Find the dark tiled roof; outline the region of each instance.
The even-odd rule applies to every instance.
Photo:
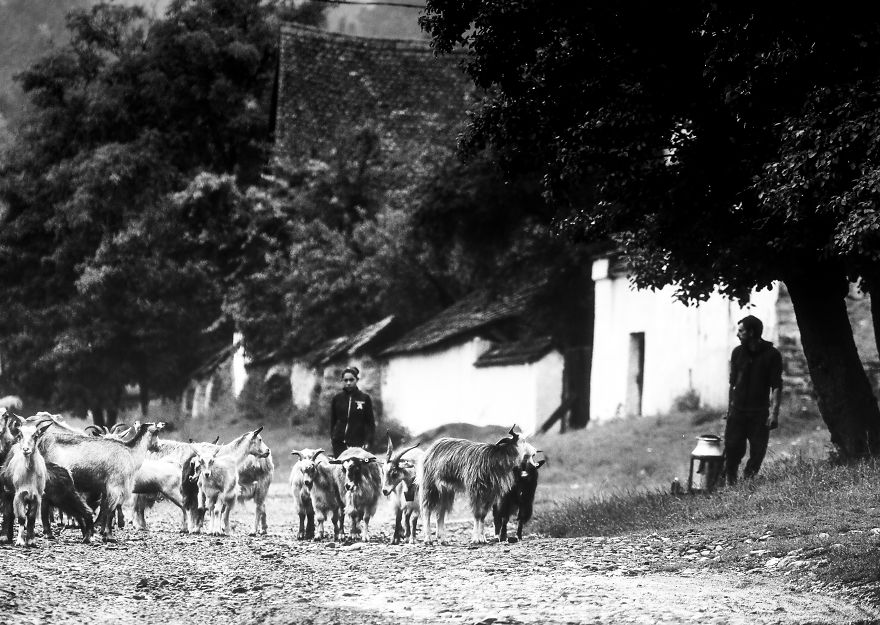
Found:
[[[435,56],[425,41],[366,38],[328,32],[296,24],[284,24],[281,30],[281,48],[276,136],[276,154],[281,157],[298,158],[324,158],[354,129],[367,125],[377,130],[384,147],[394,152],[410,143],[417,145],[442,143],[454,147],[457,133],[466,121],[466,111],[473,102],[473,84],[458,67],[459,55]]]
[[[340,357],[347,357],[368,351],[373,347],[380,346],[393,328],[394,316],[388,316],[380,321],[364,328],[358,332],[350,335],[335,338],[328,341],[304,356],[303,360],[314,366],[324,365]]]
[[[421,351],[438,345],[454,338],[487,328],[495,323],[519,318],[524,312],[541,287],[536,285],[530,285],[519,289],[513,293],[494,296],[484,292],[477,292],[465,298],[409,332],[386,349],[381,355],[388,355]]]
[[[554,348],[551,337],[539,337],[500,345],[482,354],[473,365],[477,367],[483,367],[526,364],[538,361]]]

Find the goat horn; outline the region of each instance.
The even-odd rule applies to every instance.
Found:
[[[407,452],[420,446],[421,442],[422,441],[418,441],[413,445],[404,449],[395,455],[394,462],[399,462],[401,459]]]
[[[97,436],[101,434],[101,430],[97,425],[93,424],[88,424],[82,429],[86,432]]]
[[[220,438],[219,434],[215,439],[213,443],[211,443],[215,445],[219,443]]]
[[[393,450],[393,445],[390,433],[387,429],[386,431],[387,441],[388,441],[387,446],[387,453],[386,462],[391,461]]]
[[[261,426],[253,432],[254,437],[255,436],[259,434],[263,429],[263,426]]]
[[[326,453],[325,452],[324,448],[320,448],[313,452],[311,460],[313,461],[316,459],[318,455]]]

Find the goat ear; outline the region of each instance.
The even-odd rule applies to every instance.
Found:
[[[339,460],[335,458],[329,458],[329,460],[328,460],[330,464],[339,465],[343,464],[343,461]]]
[[[519,438],[519,434],[515,432],[516,424],[514,424],[511,428],[509,432],[509,433],[512,437],[514,442],[516,442]]]
[[[294,450],[290,452],[290,454],[302,458],[303,456],[302,452],[298,450]]]
[[[399,463],[399,467],[400,466],[404,468],[410,469],[415,467],[415,465],[412,461],[404,460]]]
[[[543,459],[537,462],[539,463],[536,464],[536,468],[539,468],[544,465],[547,461],[546,459]]]
[[[386,462],[390,461],[392,456],[393,450],[393,445],[389,430],[386,430],[387,442],[387,453]]]
[[[45,432],[52,424],[51,422],[45,422],[36,427],[36,435],[37,437],[42,436]]]

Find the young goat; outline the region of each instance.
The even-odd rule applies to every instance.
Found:
[[[186,448],[182,458],[180,486],[188,533],[198,533],[202,527],[205,512],[204,508],[200,507],[198,481],[198,457],[197,452],[204,456],[211,456],[219,447],[218,443],[220,437],[218,436],[213,443],[205,442],[194,442],[191,438],[188,444],[182,443]]]
[[[35,546],[34,527],[37,518],[40,514],[41,504],[46,485],[47,473],[45,461],[38,447],[38,441],[50,424],[46,423],[37,426],[21,420],[14,433],[16,442],[8,453],[0,472],[4,490],[12,493],[12,500],[4,496],[4,522],[8,528],[8,536],[11,540],[11,512],[20,525],[16,546]]]
[[[398,544],[402,538],[408,542],[415,543],[417,525],[420,512],[419,495],[419,486],[415,483],[416,473],[416,466],[424,456],[424,452],[417,449],[419,442],[394,454],[392,441],[389,435],[386,460],[383,467],[382,484],[382,492],[386,497],[390,497],[395,515],[395,526],[392,544]],[[401,522],[405,522],[405,529]]]
[[[338,467],[333,473],[345,506],[343,517],[347,516],[351,523],[351,535],[353,540],[356,534],[360,534],[364,543],[369,541],[369,522],[376,512],[380,493],[381,481],[381,472],[375,456],[359,447],[350,447],[341,453],[338,458],[328,461]],[[363,521],[363,530],[359,529]],[[340,524],[344,526],[344,519]]]
[[[243,464],[239,467],[238,478],[240,489],[239,504],[253,498],[255,505],[254,528],[253,535],[265,535],[267,531],[267,519],[265,503],[274,474],[274,463],[270,452],[266,457],[259,457],[249,455]]]
[[[334,473],[323,449],[292,450],[291,455],[299,456],[300,460],[292,468],[289,483],[299,521],[298,539],[309,539],[322,540],[325,535],[325,521],[329,518],[333,525],[334,539],[339,539],[342,524],[340,514],[343,504],[338,485],[334,478]]]
[[[221,446],[209,457],[204,455],[195,447],[193,448],[198,460],[197,479],[199,487],[199,497],[200,505],[210,516],[208,533],[216,535],[229,535],[229,516],[239,494],[239,484],[238,480],[239,470],[250,454],[259,458],[267,458],[271,452],[260,437],[261,427],[254,431],[248,432],[229,443]]]
[[[492,510],[495,533],[500,542],[508,541],[515,542],[522,539],[523,526],[532,518],[534,499],[538,482],[538,469],[546,462],[545,458],[535,463],[534,454],[523,462],[521,466],[514,469],[515,481],[513,488],[505,494],[499,502],[493,505]],[[510,518],[516,513],[518,524],[515,538],[507,536],[507,525]]]
[[[475,442],[463,439],[443,438],[437,440],[427,449],[416,478],[420,486],[421,513],[425,518],[425,543],[432,543],[431,514],[437,513],[437,540],[445,543],[445,517],[452,508],[456,492],[466,492],[469,496],[474,521],[472,537],[472,543],[486,543],[484,520],[494,503],[513,487],[514,477],[513,470],[531,453],[526,445],[514,431],[515,425],[506,437],[493,444]]]

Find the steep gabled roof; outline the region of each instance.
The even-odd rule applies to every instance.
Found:
[[[546,337],[531,338],[503,344],[493,348],[481,355],[473,365],[477,367],[484,367],[529,364],[538,361],[551,351],[554,347],[552,338]]]
[[[353,334],[335,338],[326,342],[314,350],[303,356],[302,360],[313,366],[319,366],[324,365],[340,357],[350,357],[369,350],[373,347],[381,348],[381,344],[393,329],[394,317],[388,316],[380,321],[370,325]]]
[[[530,285],[518,289],[511,293],[494,295],[487,292],[475,292],[409,332],[385,350],[382,355],[389,355],[422,351],[459,337],[477,332],[502,321],[513,320],[521,317],[540,288],[540,285]]]
[[[275,141],[277,155],[292,158],[325,158],[352,129],[367,125],[377,130],[385,147],[393,151],[410,143],[420,145],[441,142],[452,147],[466,119],[466,111],[474,101],[472,81],[457,67],[462,56],[458,54],[435,56],[426,41],[367,38],[329,32],[293,23],[282,25]]]

